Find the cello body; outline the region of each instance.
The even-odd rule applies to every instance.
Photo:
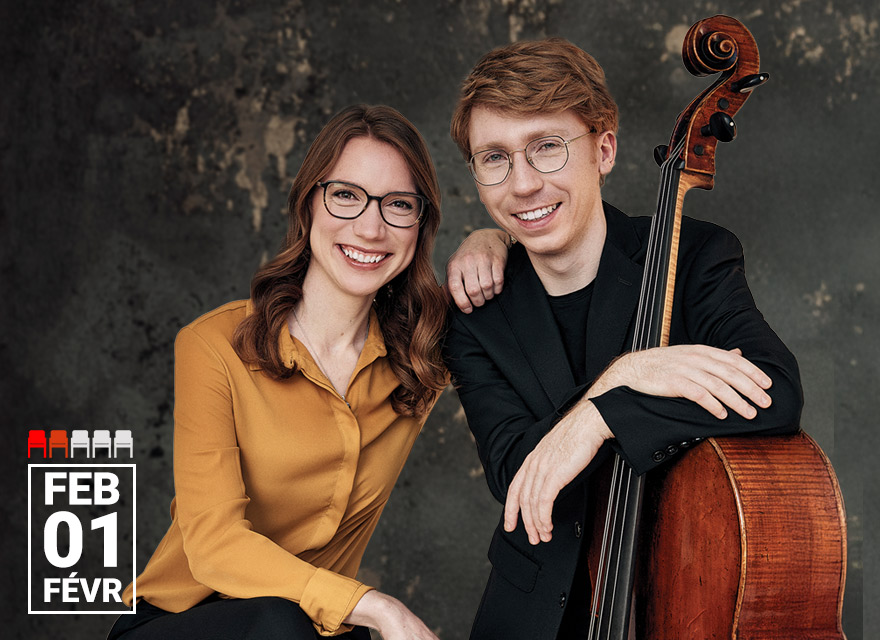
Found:
[[[826,456],[810,437],[802,432],[794,435],[742,438],[709,438],[673,464],[649,474],[643,506],[639,561],[636,571],[635,618],[636,637],[653,640],[762,639],[837,640],[845,637],[840,626],[846,562],[846,537],[844,508],[837,479]]]

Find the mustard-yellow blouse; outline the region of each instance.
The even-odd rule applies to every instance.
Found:
[[[300,368],[290,380],[277,381],[238,358],[231,345],[232,333],[252,307],[248,301],[235,301],[208,313],[181,330],[175,342],[174,478],[176,495],[171,504],[172,524],[136,582],[136,596],[172,613],[186,610],[214,592],[233,598],[279,596],[299,603],[322,635],[336,635],[352,628],[342,623],[369,588],[355,579],[364,550],[424,420],[399,415],[391,408],[390,395],[399,384],[390,367],[377,318],[372,311],[368,335],[346,392],[347,404],[329,382],[303,344],[283,330],[278,346],[286,364]],[[123,598],[129,606],[134,596],[131,584]]]

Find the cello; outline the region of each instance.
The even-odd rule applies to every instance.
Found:
[[[606,494],[605,517],[596,519],[588,558],[592,588],[590,640],[775,639],[839,640],[845,637],[840,627],[846,563],[845,511],[837,479],[827,457],[809,436],[802,432],[793,435],[709,438],[693,446],[675,463],[638,477],[619,455],[614,456],[609,475],[600,475],[600,502]],[[754,38],[741,22],[720,14],[693,24],[684,40],[682,54],[686,68],[694,76],[720,75],[685,108],[676,121],[669,144],[656,147],[654,155],[661,168],[661,185],[646,258],[633,350],[668,345],[683,200],[688,190],[713,188],[717,142],[729,142],[737,135],[733,118],[752,91],[770,77],[759,71],[759,54]]]

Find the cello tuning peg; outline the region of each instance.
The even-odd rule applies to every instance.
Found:
[[[716,112],[710,117],[708,125],[704,125],[700,131],[703,136],[712,136],[722,142],[731,142],[736,136],[736,126],[733,120],[728,114],[721,112]]]
[[[655,162],[660,166],[662,166],[666,159],[668,155],[669,148],[668,145],[662,144],[658,145],[654,148],[653,155]]]
[[[731,86],[731,90],[736,93],[745,93],[750,91],[766,82],[769,78],[769,73],[759,73],[746,76],[734,82]]]

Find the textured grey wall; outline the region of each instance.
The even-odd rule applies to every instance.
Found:
[[[490,47],[516,39],[561,34],[591,52],[602,62],[622,112],[619,161],[603,195],[631,215],[652,212],[658,179],[650,150],[666,138],[677,113],[706,83],[685,73],[678,52],[684,31],[693,21],[721,11],[745,21],[758,42],[771,82],[755,94],[738,117],[739,139],[719,151],[717,188],[688,196],[687,213],[723,224],[736,232],[745,247],[749,277],[761,310],[800,359],[807,398],[803,426],[819,440],[836,466],[847,504],[850,554],[844,618],[850,640],[877,626],[877,595],[877,557],[862,536],[878,526],[876,492],[866,486],[876,449],[878,333],[878,173],[872,153],[878,146],[878,6],[874,0],[700,1],[441,0],[433,3],[264,0],[193,2],[111,0],[4,2],[0,6],[0,213],[2,217],[2,360],[4,515],[0,624],[5,638],[99,638],[111,622],[107,616],[26,616],[24,440],[27,428],[133,428],[140,477],[138,561],[145,562],[166,526],[171,480],[172,341],[179,327],[225,301],[247,296],[249,278],[261,259],[275,251],[283,234],[285,193],[310,140],[333,112],[352,102],[389,103],[418,125],[432,149],[443,188],[445,217],[436,252],[438,270],[468,230],[487,224],[469,176],[446,132],[458,84],[473,62]],[[484,553],[499,509],[489,496],[455,394],[446,393],[419,440],[365,558],[363,579],[406,600],[446,640],[465,639],[489,567]]]

